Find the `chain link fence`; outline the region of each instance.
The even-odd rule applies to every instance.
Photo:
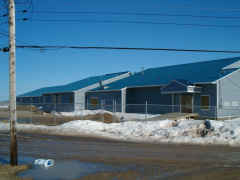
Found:
[[[17,122],[20,123],[45,124],[46,125],[58,125],[74,120],[91,120],[108,123],[114,123],[126,121],[144,121],[142,122],[170,119],[168,120],[187,119],[191,118],[198,119],[218,119],[220,120],[229,119],[229,120],[240,116],[240,109],[236,108],[224,107],[209,106],[205,107],[201,106],[196,106],[192,107],[175,105],[164,105],[148,104],[147,102],[144,104],[118,104],[114,100],[112,105],[105,105],[104,100],[99,104],[91,104],[87,103],[85,104],[61,103],[63,104],[49,103],[17,104]],[[0,106],[0,122],[9,122],[9,106]],[[79,109],[75,112],[74,109]]]

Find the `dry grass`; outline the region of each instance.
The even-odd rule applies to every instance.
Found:
[[[21,170],[22,171],[29,169],[29,166],[27,165],[12,166],[10,165],[1,165],[0,163],[0,179],[9,180],[32,180],[32,178],[22,178],[17,176],[17,172],[18,174]]]
[[[33,112],[38,111],[38,107],[31,105],[33,106],[29,105],[17,105],[16,109],[17,107],[17,111],[31,111],[31,108]]]

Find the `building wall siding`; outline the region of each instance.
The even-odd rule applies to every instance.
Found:
[[[240,72],[239,70],[230,75],[217,82],[218,86],[219,106],[218,113],[218,117],[233,116],[240,116]]]
[[[158,87],[149,87],[135,88],[131,88],[127,89],[126,98],[127,96],[127,104],[134,104],[132,105],[127,105],[126,108],[126,112],[133,113],[145,113],[146,109],[146,100],[148,106],[147,111],[148,113],[159,114],[166,112],[172,111],[172,94],[161,94],[161,90],[159,85]]]
[[[75,111],[79,111],[82,107],[80,107],[81,105],[79,104],[82,104],[86,102],[85,95],[86,92],[96,88],[100,87],[99,83],[95,83],[97,84],[94,84],[90,86],[83,88],[79,90],[75,91]],[[125,73],[125,74],[120,75],[113,78],[108,79],[104,81],[102,81],[102,84],[103,86],[115,81],[125,78],[131,75],[129,73]],[[85,108],[84,106],[83,108]]]
[[[121,91],[108,91],[104,92],[87,92],[86,95],[86,102],[88,105],[87,109],[100,109],[101,107],[101,101],[105,102],[105,107],[103,108],[109,111],[112,111],[113,107],[113,100],[115,100],[117,105],[117,109],[116,110],[117,112],[121,112]],[[98,106],[94,107],[91,104],[91,98],[95,98],[97,97],[98,99]]]
[[[216,84],[208,84],[204,85],[199,85],[201,88],[201,93],[195,93],[194,96],[194,101],[193,99],[194,105],[193,112],[195,113],[199,113],[199,116],[204,117],[215,118],[216,116],[216,111],[215,107],[217,104],[217,96],[216,91],[217,93],[217,88]],[[209,96],[209,105],[210,105],[209,109],[201,109],[201,96]]]

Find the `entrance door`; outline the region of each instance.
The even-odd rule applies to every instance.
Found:
[[[192,96],[181,96],[181,112],[188,113],[192,113]]]

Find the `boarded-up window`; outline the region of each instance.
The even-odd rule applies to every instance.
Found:
[[[58,104],[61,104],[61,95],[58,95]]]
[[[210,100],[209,96],[201,96],[201,109],[209,109],[210,104]]]
[[[92,98],[91,99],[91,107],[96,107],[97,109],[98,105],[98,98],[94,97]]]
[[[56,95],[53,95],[53,103],[56,103]]]
[[[43,103],[46,103],[46,96],[43,96]]]
[[[73,104],[74,102],[74,96],[72,95],[70,95],[70,103]]]

